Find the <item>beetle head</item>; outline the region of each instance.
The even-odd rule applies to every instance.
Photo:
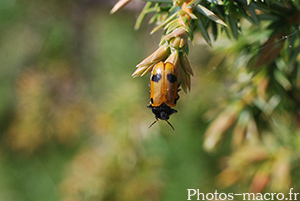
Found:
[[[175,110],[168,106],[164,103],[161,103],[163,104],[158,107],[152,107],[152,111],[155,115],[156,120],[149,126],[149,128],[158,121],[161,120],[165,120],[172,128],[174,131],[174,127],[168,122],[169,117],[174,113],[177,113],[177,110]]]

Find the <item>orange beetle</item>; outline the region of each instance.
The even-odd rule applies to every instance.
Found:
[[[174,130],[173,126],[167,121],[170,115],[178,112],[170,107],[176,106],[176,103],[179,98],[178,92],[179,82],[178,84],[177,73],[175,67],[172,63],[165,63],[161,61],[154,66],[150,79],[150,103],[147,107],[152,109],[152,111],[155,115],[156,120],[149,127],[149,128],[155,123],[159,120],[165,120],[172,128]]]

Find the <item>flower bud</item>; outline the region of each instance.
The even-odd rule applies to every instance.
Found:
[[[135,67],[137,67],[136,71],[131,75],[134,77],[136,77],[140,75],[142,76],[146,74],[148,72],[152,70],[152,69],[155,65],[157,63],[160,61],[164,61],[170,53],[170,52],[169,48],[167,44],[163,44],[165,45],[160,46],[157,50],[141,62]]]
[[[148,66],[152,64],[166,59],[170,52],[169,48],[167,44],[163,44],[165,45],[160,46],[157,50],[145,59],[137,65],[137,67]]]
[[[177,50],[179,50],[179,49],[181,38],[175,37],[177,38],[173,38],[170,40],[170,44],[172,47],[173,48]]]
[[[165,60],[165,64],[167,62],[172,63],[175,67],[177,74],[179,74],[180,63],[179,62],[179,56],[177,51],[174,51],[174,52],[170,54],[170,56]]]
[[[187,38],[181,38],[179,46],[180,49],[184,48],[187,43]]]
[[[157,63],[154,63],[148,67],[141,75],[142,76],[143,76],[147,73],[151,71],[152,69]]]
[[[134,72],[132,75],[132,77],[136,77],[140,75],[146,70],[148,66],[141,66],[143,67],[138,67]]]
[[[183,38],[188,38],[188,33],[187,35],[186,30],[180,27],[181,28],[177,28],[165,37],[165,40],[168,41],[172,38],[176,37]]]

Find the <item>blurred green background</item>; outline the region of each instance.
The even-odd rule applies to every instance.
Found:
[[[187,189],[193,188],[200,189],[204,193],[216,191],[215,179],[223,162],[217,159],[226,154],[226,143],[217,153],[209,154],[202,151],[203,135],[209,119],[204,118],[207,111],[216,107],[216,100],[226,95],[222,81],[226,76],[226,70],[217,67],[220,62],[218,56],[212,55],[202,39],[195,38],[195,44],[191,46],[189,58],[194,70],[191,93],[180,92],[180,98],[176,108],[179,112],[170,118],[174,131],[164,122],[158,122],[149,130],[148,126],[155,120],[153,114],[146,106],[149,102],[149,74],[141,78],[132,79],[131,75],[135,69],[135,65],[156,49],[159,42],[160,34],[148,35],[152,27],[145,22],[140,30],[134,31],[133,27],[140,8],[138,3],[113,15],[108,14],[115,1],[60,1],[56,0],[46,1],[32,0],[28,1],[8,0],[0,0],[0,52],[1,78],[0,93],[1,97],[0,108],[1,121],[0,172],[0,201],[37,201],[118,200],[152,200],[187,200]]]

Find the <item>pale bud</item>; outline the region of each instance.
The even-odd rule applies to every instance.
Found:
[[[181,49],[187,44],[187,38],[181,38],[179,46],[180,50]]]
[[[169,48],[167,44],[165,44],[161,46],[153,53],[137,65],[137,69],[136,70],[132,75],[134,77],[136,77],[140,75],[142,76],[146,74],[147,72],[151,71],[155,64],[166,59],[170,53],[170,52]]]
[[[178,75],[179,73],[180,64],[179,61],[179,56],[177,51],[174,51],[174,53],[173,51],[165,61],[165,63],[168,62],[173,64],[174,65]]]
[[[173,38],[170,40],[170,44],[172,47],[173,48],[178,50],[180,45],[181,38],[175,37],[177,38]]]
[[[160,46],[157,50],[145,59],[137,65],[137,67],[148,66],[154,63],[165,60],[168,56],[170,52],[169,48],[167,44],[163,44],[165,45]]]
[[[165,37],[165,40],[168,41],[172,38],[178,37],[181,38],[188,38],[188,36],[186,30],[180,27],[181,28],[177,28]]]

